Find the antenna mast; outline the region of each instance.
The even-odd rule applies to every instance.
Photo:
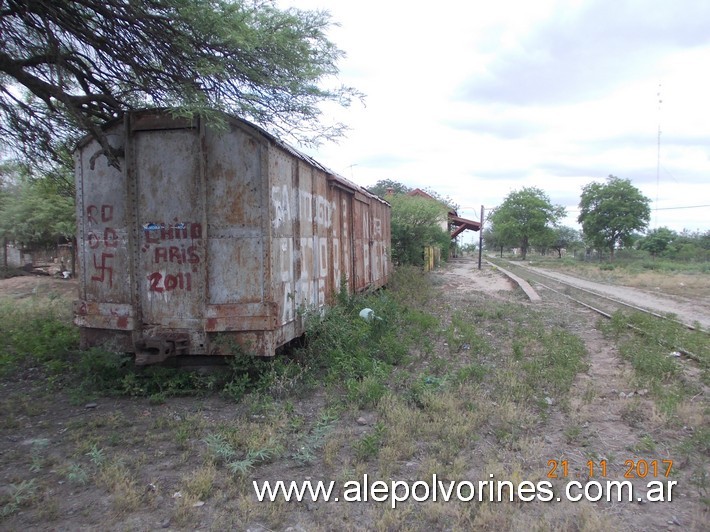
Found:
[[[661,84],[659,81],[658,88],[657,96],[658,104],[658,125],[657,148],[657,184],[655,208],[655,219],[654,223],[655,227],[658,227],[658,206],[659,196],[660,174],[660,160],[661,138],[661,106],[662,102],[661,93]]]

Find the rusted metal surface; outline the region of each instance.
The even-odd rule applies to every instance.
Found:
[[[107,126],[111,142],[122,154],[120,170],[110,167],[98,144],[90,139],[80,144],[75,154],[76,166],[80,299],[75,306],[75,322],[82,328],[82,344],[87,346],[115,338],[117,343],[136,353],[138,362],[151,362],[167,356],[220,354],[220,342],[215,342],[216,335],[228,335],[257,354],[270,357],[276,348],[303,333],[302,309],[321,308],[333,300],[344,280],[348,292],[385,285],[389,276],[390,205],[247,122],[226,116],[227,129],[212,130],[199,120],[174,119],[160,110],[134,112]]]

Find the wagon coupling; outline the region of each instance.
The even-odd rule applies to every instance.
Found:
[[[169,358],[179,355],[187,354],[189,344],[187,336],[159,337],[146,338],[136,343],[136,350],[135,365],[146,365],[159,363],[163,362]]]

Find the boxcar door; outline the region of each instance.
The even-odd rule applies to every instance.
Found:
[[[136,211],[139,232],[137,266],[138,292],[145,336],[172,330],[194,330],[199,327],[203,313],[205,275],[204,271],[206,230],[203,217],[203,195],[201,183],[199,130],[195,128],[140,131],[133,132],[133,147],[136,188]]]
[[[369,204],[356,195],[353,204],[353,231],[354,239],[353,268],[355,275],[355,290],[360,291],[367,287],[371,280],[370,261],[370,233]]]

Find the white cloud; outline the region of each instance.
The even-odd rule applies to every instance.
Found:
[[[394,179],[412,186],[428,186],[455,199],[472,218],[483,204],[489,207],[499,204],[507,193],[523,186],[539,186],[554,200],[574,210],[583,185],[611,174],[630,179],[660,208],[710,204],[710,76],[705,73],[710,57],[710,35],[706,28],[710,15],[710,3],[700,0],[575,0],[500,1],[496,2],[443,0],[421,6],[401,0],[344,2],[332,0],[280,0],[279,5],[327,9],[341,26],[332,29],[331,38],[348,55],[341,64],[340,80],[366,93],[366,105],[331,112],[352,128],[347,138],[307,152],[333,170],[367,187],[380,179]],[[653,221],[677,229],[710,229],[710,209],[659,210]],[[661,167],[657,168],[659,122],[661,127]],[[662,103],[658,103],[659,81]]]

